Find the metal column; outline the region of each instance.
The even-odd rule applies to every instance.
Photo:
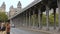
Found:
[[[50,7],[46,6],[46,20],[47,26],[47,30],[49,30],[49,8]]]

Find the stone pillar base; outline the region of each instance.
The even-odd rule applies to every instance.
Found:
[[[60,33],[60,28],[58,30]]]
[[[43,28],[41,27],[37,28],[40,30]]]
[[[56,27],[54,27],[54,30],[56,30]]]
[[[46,31],[49,31],[51,29],[47,28],[46,27]]]

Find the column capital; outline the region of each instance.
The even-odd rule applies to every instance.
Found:
[[[28,14],[29,12],[29,16],[31,12],[29,10]]]
[[[27,10],[26,12],[26,17],[27,15]]]
[[[38,8],[38,13],[41,14],[41,10],[39,9]]]
[[[60,2],[60,0],[57,0],[57,2]]]

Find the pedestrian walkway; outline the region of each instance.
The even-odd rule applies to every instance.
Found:
[[[12,32],[10,32],[10,34],[15,34]]]
[[[5,32],[0,31],[0,34],[6,34],[6,31],[3,31]]]
[[[32,31],[41,32],[51,34],[60,34],[60,32],[57,31],[59,30],[48,30],[50,31],[45,30],[45,28],[40,30],[38,29],[29,28],[25,27],[21,27],[18,29],[27,29]]]
[[[45,34],[47,33],[37,32],[25,29],[21,29],[15,28],[11,28],[11,30],[10,34]]]

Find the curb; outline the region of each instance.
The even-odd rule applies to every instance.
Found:
[[[29,28],[24,28],[31,31],[40,32],[48,34],[52,34],[53,33],[48,31],[42,30],[35,29]],[[22,26],[22,28],[23,28],[23,27]]]
[[[54,32],[53,31],[51,32],[51,31],[46,31],[46,30],[33,29],[33,28],[24,28],[24,29],[30,30],[30,31],[35,31],[35,32],[42,32],[42,33],[46,33],[46,34],[59,34],[60,33]],[[23,27],[22,27],[23,28]]]
[[[52,34],[52,32],[42,30],[32,29],[27,29],[33,31],[40,32],[48,34]]]

